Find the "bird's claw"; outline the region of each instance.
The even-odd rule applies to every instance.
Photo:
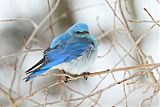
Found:
[[[65,79],[64,82],[67,83],[70,81],[68,79],[73,77],[74,78],[78,76],[80,75],[77,74],[64,73],[70,75],[72,77],[66,76],[65,75]],[[86,75],[89,75],[91,73],[89,72],[84,72],[80,74],[82,77],[83,75],[86,81],[88,78]]]
[[[86,81],[88,78],[86,75],[89,75],[91,73],[89,72],[84,72],[79,75],[85,76],[84,77]]]
[[[68,81],[69,77],[65,76],[65,78],[64,82],[66,83],[70,82]]]
[[[78,77],[77,76],[79,75],[75,74],[65,73],[67,72],[64,73],[69,75],[70,76],[65,76],[65,78],[64,82],[66,83],[70,81],[70,80],[67,79]]]

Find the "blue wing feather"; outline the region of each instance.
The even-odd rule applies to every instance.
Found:
[[[74,58],[81,56],[84,51],[88,48],[88,43],[86,42],[78,42],[80,41],[75,39],[71,41],[70,42],[70,43],[63,44],[59,44],[59,46],[55,49],[51,50],[47,52],[46,52],[45,56],[49,62],[54,61],[58,60],[57,59],[65,57],[66,60],[64,60],[65,62],[68,61],[72,60]]]
[[[76,58],[82,55],[82,54],[88,47],[88,42],[82,41],[80,41],[76,38],[77,39],[73,38],[74,39],[70,39],[70,41],[63,43],[65,42],[63,41],[57,41],[59,40],[54,41],[54,44],[53,41],[50,47],[54,48],[52,50],[51,48],[48,52],[47,50],[44,55],[47,61],[47,63],[43,65],[40,69],[33,72],[26,78],[26,81],[33,80],[33,78],[40,75],[49,69],[56,65],[66,62],[71,61],[71,60]]]
[[[50,48],[52,48],[56,47],[57,44],[62,44],[67,42],[71,37],[72,36],[68,33],[64,33],[60,35],[53,39],[53,41],[51,43]]]

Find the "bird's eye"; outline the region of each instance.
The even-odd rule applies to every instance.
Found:
[[[81,31],[77,31],[74,33],[79,34],[89,34],[89,32],[87,31],[79,32]]]
[[[81,32],[79,31],[74,32],[77,34],[81,34]]]

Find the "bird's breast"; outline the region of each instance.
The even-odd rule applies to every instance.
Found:
[[[65,62],[57,66],[58,69],[63,70],[66,72],[73,74],[80,74],[84,72],[88,72],[88,69],[94,64],[95,60],[97,57],[97,48],[96,48],[92,45],[91,45],[86,49],[87,50],[83,52],[81,56],[77,57],[77,58],[72,60],[68,62]]]

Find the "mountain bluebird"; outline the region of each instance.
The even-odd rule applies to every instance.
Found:
[[[53,39],[53,40],[49,48],[44,51],[44,54],[42,59],[36,64],[25,72],[27,74],[31,74],[25,78],[26,80],[25,79],[26,82],[32,80],[36,77],[40,75],[51,68],[57,68],[66,72],[70,74],[80,74],[85,73],[94,62],[97,57],[97,50],[98,46],[97,45],[97,41],[95,37],[89,33],[89,30],[87,25],[83,23],[76,23],[67,30],[67,31]]]

